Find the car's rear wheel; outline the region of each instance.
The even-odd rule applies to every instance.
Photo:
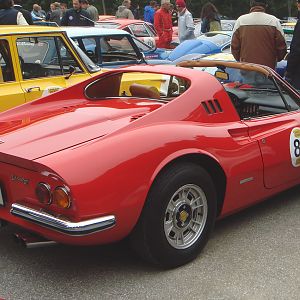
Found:
[[[179,163],[169,168],[160,174],[153,185],[150,191],[139,221],[131,236],[132,245],[137,252],[145,259],[160,266],[169,268],[178,266],[187,263],[196,257],[206,243],[215,222],[216,210],[216,194],[214,185],[210,176],[202,167],[192,163]]]

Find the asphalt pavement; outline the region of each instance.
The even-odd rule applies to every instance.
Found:
[[[208,244],[198,258],[192,262],[179,268],[166,271],[158,269],[138,259],[125,243],[96,247],[73,247],[60,245],[51,247],[34,249],[24,249],[13,241],[12,234],[15,229],[12,225],[0,230],[0,299],[157,299],[231,299],[300,299],[300,186],[270,199],[256,206],[217,222],[213,235]]]

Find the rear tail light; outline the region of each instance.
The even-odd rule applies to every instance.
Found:
[[[71,204],[71,199],[70,195],[68,191],[65,187],[59,186],[60,187],[56,187],[52,194],[53,198],[53,203],[60,207],[65,209],[70,208]]]
[[[41,183],[38,184],[35,190],[36,195],[39,202],[43,204],[47,204],[50,205],[52,201],[51,190],[50,185],[41,182]]]

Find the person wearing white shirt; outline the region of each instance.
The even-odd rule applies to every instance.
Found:
[[[191,13],[187,10],[185,1],[183,0],[178,0],[176,1],[176,5],[178,12],[178,32],[180,43],[186,40],[195,39],[194,31],[195,29],[193,18]]]

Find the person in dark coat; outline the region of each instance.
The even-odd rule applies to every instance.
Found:
[[[56,23],[60,26],[62,16],[62,12],[60,8],[60,3],[56,2],[53,3],[54,8],[51,12],[49,17],[49,21],[51,22],[55,22]]]
[[[221,29],[221,23],[218,11],[216,7],[210,1],[203,6],[201,13],[201,22],[202,20],[201,27],[201,32],[204,33],[211,31],[220,31]]]
[[[12,0],[0,0],[0,25],[28,25],[22,13],[17,10],[14,7],[13,9],[13,4]]]
[[[298,20],[294,29],[294,32],[290,47],[290,52],[287,59],[287,67],[285,77],[285,79],[293,85],[296,89],[300,89],[300,20]]]
[[[23,14],[23,15],[25,19],[29,25],[33,25],[33,21],[31,15],[31,13],[27,10],[22,7],[22,0],[14,0],[14,8]]]
[[[91,20],[91,16],[90,15],[86,10],[82,9],[81,4],[82,0],[73,0],[73,8],[70,9],[66,11],[66,12],[62,18],[60,26],[94,26],[94,22]]]

